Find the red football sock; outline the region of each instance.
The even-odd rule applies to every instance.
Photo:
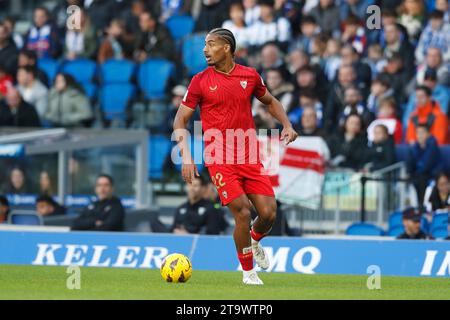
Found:
[[[252,239],[256,241],[259,241],[267,235],[264,233],[259,233],[254,231],[253,228],[252,228],[250,232],[251,236]]]
[[[238,251],[238,258],[244,271],[249,271],[253,269],[253,254],[251,251],[248,253],[239,253]]]

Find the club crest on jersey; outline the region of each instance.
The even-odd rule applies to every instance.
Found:
[[[216,84],[213,88],[212,86],[209,87],[210,91],[216,91],[218,87]]]
[[[229,196],[228,195],[226,191],[223,191],[222,194],[225,199]]]
[[[240,81],[240,83],[243,89],[246,89],[247,85],[247,80],[242,80],[244,81]]]

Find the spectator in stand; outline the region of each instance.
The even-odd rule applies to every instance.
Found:
[[[150,1],[150,10],[156,14],[154,15],[159,17],[159,23],[165,23],[170,17],[175,16],[183,15],[189,12],[190,2],[192,1],[186,0],[164,0],[160,1]]]
[[[90,120],[93,118],[93,114],[89,100],[83,90],[71,75],[60,73],[56,75],[54,87],[50,90],[48,107],[44,117],[48,121],[54,126],[59,127],[79,127],[88,125]]]
[[[402,125],[400,121],[396,116],[397,112],[397,104],[393,98],[388,98],[381,101],[377,114],[377,119],[371,122],[367,130],[368,136],[369,141],[373,141],[373,131],[376,126],[380,124],[388,128],[389,135],[392,135],[396,145],[402,143],[402,136],[403,132],[402,129]]]
[[[369,96],[367,100],[367,109],[374,114],[378,114],[380,102],[386,99],[394,98],[394,90],[390,87],[389,78],[386,76],[381,75],[374,79],[372,82]]]
[[[50,82],[45,72],[44,72],[38,68],[37,63],[37,57],[36,52],[26,49],[24,49],[20,51],[18,58],[18,67],[24,67],[29,66],[35,68],[36,78],[43,84],[47,87],[50,85]]]
[[[45,170],[44,170],[40,172],[39,181],[39,194],[41,195],[52,196],[54,193],[49,173]]]
[[[122,21],[123,20],[113,19],[110,24],[106,31],[106,35],[102,41],[98,51],[97,62],[101,64],[110,59],[124,59],[124,54],[123,43],[124,25]]]
[[[125,10],[119,17],[123,19],[125,26],[126,36],[130,39],[134,39],[135,35],[140,34],[140,26],[139,19],[140,15],[144,13],[147,9],[145,0],[133,0],[129,9]]]
[[[436,71],[434,69],[430,69],[425,73],[422,85],[428,87],[431,91],[431,98],[439,104],[441,111],[445,114],[449,111],[450,97],[450,88],[443,85],[438,84]],[[411,94],[407,104],[404,111],[403,118],[404,123],[407,124],[409,120],[410,114],[414,111],[416,104],[416,96],[415,92]]]
[[[277,68],[269,68],[266,72],[266,83],[267,87],[270,91],[273,96],[278,99],[286,110],[287,111],[290,109],[293,102],[293,95],[294,87],[291,83],[284,81],[283,74],[281,70]]]
[[[429,17],[429,22],[421,34],[415,53],[416,61],[421,64],[424,61],[426,53],[429,48],[436,48],[440,50],[443,54],[443,58],[444,62],[450,62],[450,23],[444,23],[444,13],[438,10],[434,10]]]
[[[396,239],[409,239],[420,240],[427,239],[427,235],[421,230],[421,221],[422,217],[421,213],[417,210],[413,208],[408,208],[403,211],[402,216],[403,224],[405,229],[404,233],[400,234]]]
[[[346,65],[352,65],[353,69],[356,74],[356,79],[355,79],[357,87],[360,89],[362,94],[364,98],[367,98],[370,89],[370,85],[372,80],[371,69],[368,65],[361,60],[358,51],[352,46],[347,44],[342,47],[341,52],[341,64]]]
[[[345,104],[345,90],[350,87],[356,85],[356,75],[353,66],[341,64],[338,70],[337,80],[331,85],[330,91],[327,98],[324,115],[324,122],[325,130],[329,133],[336,130],[339,116],[344,108]]]
[[[446,23],[450,23],[450,10],[449,1],[447,0],[436,0],[435,3],[435,9],[442,11],[444,14],[444,20]]]
[[[286,61],[287,60],[286,66],[288,69],[288,76],[286,79],[290,80],[290,82],[296,82],[296,75],[297,71],[304,67],[309,65],[309,57],[304,51],[297,49],[292,51],[288,54]]]
[[[243,0],[243,4],[245,11],[245,22],[247,26],[250,26],[254,24],[260,17],[260,7],[258,3],[258,0]]]
[[[449,173],[442,171],[437,176],[433,184],[429,186],[426,190],[424,200],[424,206],[428,212],[434,212],[440,210],[450,210],[450,177]]]
[[[8,220],[8,216],[10,212],[10,208],[8,199],[5,196],[1,195],[0,196],[0,224],[2,223],[6,223]]]
[[[11,38],[16,46],[17,49],[22,49],[24,43],[23,36],[19,33],[14,31],[16,22],[15,18],[11,16],[9,16],[4,19],[3,24],[7,29],[7,31],[10,35]]]
[[[222,29],[223,28],[230,30],[234,35],[236,42],[236,47],[247,47],[249,43],[248,29],[245,23],[245,14],[243,5],[240,3],[234,3],[230,5],[229,14],[230,19],[225,21],[222,25]]]
[[[308,107],[312,107],[314,109],[315,117],[317,121],[316,126],[322,128],[323,126],[323,106],[316,95],[310,90],[301,90],[299,100],[299,105],[295,107],[288,111],[288,115],[290,120],[293,125],[295,130],[299,131],[300,129],[304,110]]]
[[[345,103],[341,113],[339,117],[339,126],[343,126],[346,118],[351,114],[356,114],[360,116],[363,122],[363,130],[365,130],[368,126],[374,119],[374,114],[368,110],[363,102],[363,98],[361,93],[359,89],[353,86],[351,86],[345,89],[344,98]]]
[[[334,37],[338,36],[340,32],[340,14],[339,7],[335,5],[335,0],[319,0],[319,4],[310,11],[309,14],[314,17],[317,22],[321,28],[322,31]]]
[[[332,159],[330,161],[331,166],[345,168],[350,168],[354,170],[360,170],[364,164],[367,145],[367,141],[362,129],[362,120],[360,116],[356,114],[350,114],[347,118],[341,131],[337,134],[330,137],[328,141],[328,145],[330,149]]]
[[[425,86],[419,86],[416,90],[416,106],[415,110],[411,115],[409,119],[406,135],[406,143],[414,143],[418,138],[416,135],[416,128],[421,124],[425,124],[429,129],[431,134],[436,140],[439,145],[442,145],[448,143],[447,135],[448,133],[448,120],[446,115],[442,111],[438,103],[431,98],[431,89]]]
[[[362,58],[362,62],[368,65],[371,69],[372,79],[375,79],[379,73],[381,73],[383,69],[387,62],[387,61],[383,56],[383,50],[379,44],[375,43],[370,45],[369,46],[367,50],[367,57],[363,59]]]
[[[102,174],[97,177],[96,181],[95,192],[98,200],[92,203],[84,209],[80,216],[73,221],[72,230],[111,231],[123,231],[125,212],[120,199],[114,195],[114,181],[112,177],[106,174]]]
[[[34,106],[41,120],[44,116],[47,108],[48,102],[48,90],[46,86],[37,79],[36,69],[31,66],[26,66],[24,67],[19,67],[17,74],[17,80],[18,84],[17,88],[22,96],[24,101]]]
[[[218,0],[209,0],[205,1],[201,1],[201,6],[199,15],[196,20],[195,31],[198,32],[207,32],[213,29],[222,25],[227,18],[228,14],[228,1]]]
[[[413,73],[415,64],[414,59],[414,50],[413,48],[407,39],[403,39],[402,34],[398,25],[394,24],[389,24],[384,27],[384,30],[386,43],[384,47],[384,55],[387,59],[391,58],[395,54],[399,54],[400,58],[404,65],[411,69],[409,74],[411,75]]]
[[[0,62],[4,67],[8,74],[15,75],[16,73],[18,54],[18,50],[16,46],[12,40],[9,32],[7,27],[0,21]]]
[[[324,53],[324,67],[323,67],[326,78],[330,82],[334,81],[335,77],[341,63],[341,58],[340,54],[342,47],[340,40],[331,38],[327,42],[326,49]]]
[[[420,124],[415,127],[417,137],[417,141],[410,148],[407,160],[407,170],[410,178],[416,188],[419,204],[423,204],[424,194],[429,180],[434,178],[441,169],[443,165],[442,158],[436,139],[431,134],[429,128],[426,124]]]
[[[39,7],[34,10],[34,24],[27,33],[25,37],[25,43],[24,48],[35,51],[39,59],[40,58],[58,58],[61,52],[61,47],[58,36],[57,31],[55,27],[51,25],[49,13],[45,7]]]
[[[360,20],[365,20],[366,18],[366,11],[369,5],[373,4],[375,0],[345,0],[340,2],[340,16],[342,22],[352,15],[355,16]]]
[[[50,216],[61,215],[66,214],[66,208],[58,203],[50,196],[44,195],[40,195],[36,200],[36,212],[41,216]]]
[[[389,79],[390,87],[394,90],[394,94],[398,102],[402,103],[406,101],[408,96],[406,88],[412,77],[411,68],[407,68],[400,54],[394,53],[388,60],[386,64],[382,73],[380,73],[380,76],[386,77]]]
[[[30,192],[30,186],[25,175],[24,171],[19,167],[13,167],[10,171],[9,175],[9,179],[8,183],[3,191],[4,194],[19,194],[17,195],[25,194],[29,194]]]
[[[450,65],[443,62],[441,51],[437,48],[431,47],[427,49],[425,61],[417,67],[416,77],[414,85],[422,85],[424,80],[425,74],[428,70],[435,70],[437,74],[437,78],[438,84],[450,87]]]
[[[82,58],[93,59],[97,50],[97,39],[95,30],[92,25],[90,19],[84,10],[80,10],[80,26],[76,28],[72,29],[67,29],[65,33],[64,46],[64,58],[69,60],[73,60],[78,58]]]
[[[260,64],[258,68],[258,71],[263,78],[267,79],[266,73],[268,69],[277,68],[282,72],[283,78],[287,77],[288,72],[286,68],[282,53],[277,44],[271,42],[266,44],[262,47],[260,59]]]
[[[308,105],[301,108],[303,109],[301,116],[300,126],[294,127],[301,137],[305,137],[318,136],[324,138],[325,134],[323,130],[318,127],[319,120],[318,119],[317,113],[314,107]]]
[[[90,1],[84,1],[84,7],[87,13],[91,20],[93,26],[95,30],[104,30],[108,25],[112,19],[116,12],[121,12],[119,7],[121,1],[99,0],[92,0]]]
[[[351,45],[360,55],[366,51],[367,41],[364,28],[362,23],[360,19],[356,16],[350,14],[344,22],[343,32],[341,36],[341,40],[343,43]]]
[[[368,170],[373,171],[379,170],[384,168],[395,163],[396,157],[395,150],[395,146],[392,138],[389,133],[388,128],[382,124],[379,124],[374,127],[373,132],[373,140],[369,144],[366,155],[366,163],[363,167]]]
[[[313,92],[315,96],[319,99],[323,105],[327,96],[327,92],[328,86],[323,74],[319,67],[306,65],[302,67],[297,71],[296,76],[295,82],[296,90],[295,94],[298,98],[303,91],[308,91]]]
[[[309,54],[313,53],[312,52],[312,38],[321,32],[320,28],[316,22],[313,16],[305,16],[301,19],[300,30],[299,35],[290,42],[289,49],[290,52],[294,50],[299,49]]]
[[[7,93],[6,98],[2,104],[0,101],[0,126],[30,127],[40,127],[41,125],[39,117],[34,106],[31,105],[24,101],[21,96],[19,91],[15,88],[10,88]]]
[[[417,41],[423,28],[426,17],[426,9],[423,0],[403,0],[402,4],[399,8],[399,14],[398,22],[405,27],[408,33],[409,39],[414,42]]]
[[[273,7],[269,2],[262,1],[260,4],[260,19],[250,26],[248,30],[249,43],[253,48],[258,49],[266,43],[268,42],[275,41],[284,50],[287,48],[291,39],[291,29],[289,21],[283,17],[276,17],[273,11]]]
[[[392,9],[384,9],[381,13],[381,29],[369,30],[371,31],[367,34],[370,43],[375,43],[379,44],[384,49],[386,45],[386,31],[385,27],[389,25],[396,25],[400,33],[400,41],[408,40],[408,34],[406,29],[402,24],[397,23],[398,17],[397,13]]]
[[[13,80],[12,76],[7,73],[7,71],[4,66],[0,63],[0,102],[7,94],[7,92],[9,88],[13,87]]]
[[[310,56],[311,64],[316,67],[321,68],[325,63],[324,58],[325,60],[325,55],[327,44],[327,42],[329,38],[326,34],[320,34],[313,37],[311,45],[311,52]]]
[[[148,11],[146,11],[139,16],[140,32],[139,37],[134,54],[137,61],[141,62],[149,58],[161,58],[171,60],[175,59],[176,50],[175,49],[175,45],[168,29],[162,24],[158,23],[157,19]]]

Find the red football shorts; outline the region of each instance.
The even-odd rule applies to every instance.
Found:
[[[207,167],[212,181],[216,187],[223,206],[225,206],[238,197],[243,194],[256,194],[270,196],[274,196],[272,185],[268,175],[263,174],[263,167],[261,163],[256,164],[227,164],[217,165],[215,164]]]

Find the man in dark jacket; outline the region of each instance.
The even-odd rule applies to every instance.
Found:
[[[8,32],[6,27],[0,22],[0,61],[4,66],[8,74],[15,75],[17,68],[18,50],[14,42],[11,38]]]
[[[14,88],[10,88],[7,93],[6,100],[0,104],[0,126],[32,127],[40,127],[41,125],[39,117],[34,107],[23,100],[19,92]]]
[[[89,205],[73,223],[72,230],[110,231],[123,231],[125,211],[119,198],[113,195],[114,187],[114,182],[111,176],[104,174],[102,174],[97,177],[95,190],[98,200]]]
[[[422,239],[427,239],[427,235],[421,230],[421,215],[419,211],[412,208],[408,208],[403,211],[402,218],[405,231],[396,238],[399,239],[415,239],[413,240]]]
[[[395,153],[395,146],[392,137],[389,136],[388,128],[382,124],[377,124],[374,129],[374,139],[367,150],[367,155],[365,168],[371,171],[375,171],[386,167],[395,163],[396,156]]]
[[[441,170],[443,164],[439,147],[435,138],[431,134],[429,128],[426,124],[419,124],[416,129],[417,142],[411,146],[409,152],[407,160],[407,171],[417,191],[419,204],[423,205],[423,201],[426,188],[430,179],[434,178],[437,173]]]
[[[158,23],[157,19],[148,11],[146,11],[139,16],[139,22],[141,30],[141,33],[139,37],[135,53],[135,58],[140,61],[143,61],[148,58],[159,58],[171,60],[175,59],[175,51],[176,53],[174,42],[168,29],[163,25]]]

